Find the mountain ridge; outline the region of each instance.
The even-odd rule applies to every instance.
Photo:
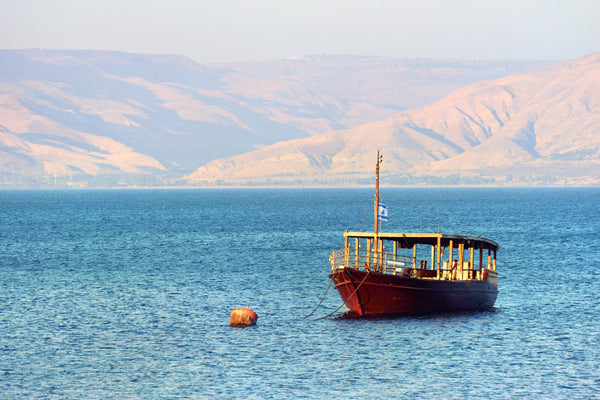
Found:
[[[401,110],[414,110],[438,100],[469,83],[501,77],[550,63],[539,61],[440,60],[349,56],[310,56],[297,58],[201,66],[186,56],[138,54],[118,52],[82,50],[35,50],[0,50],[0,186],[46,186],[50,183],[99,186],[197,184],[180,178],[215,160],[222,160],[291,140],[315,138],[324,133],[358,128],[368,123],[381,124]],[[415,125],[405,133],[408,145],[422,161],[434,159],[416,151],[436,143],[435,128],[430,132]],[[311,166],[319,166],[324,174],[331,172],[325,167],[338,165],[310,148],[305,152]],[[439,161],[465,147],[450,140],[438,149],[428,150]],[[345,155],[349,165],[356,164],[351,155]],[[341,146],[319,138],[328,147]],[[339,167],[343,173],[351,167]]]
[[[373,154],[380,148],[387,154],[389,175],[399,180],[416,177],[435,176],[442,178],[459,174],[496,184],[531,183],[530,172],[536,170],[542,176],[532,180],[539,184],[599,184],[600,144],[598,132],[600,128],[600,54],[596,54],[491,81],[480,82],[458,90],[430,106],[398,113],[384,121],[372,123],[351,129],[322,134],[317,138],[306,138],[277,144],[262,150],[208,163],[186,178],[192,183],[224,181],[241,184],[266,182],[270,184],[292,180],[297,183],[322,184],[333,181],[348,181],[353,175],[355,184],[370,174]]]

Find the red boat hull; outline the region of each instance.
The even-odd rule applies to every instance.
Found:
[[[350,311],[361,316],[384,316],[410,314],[422,314],[470,310],[483,310],[493,307],[498,293],[497,275],[495,271],[488,271],[486,280],[444,280],[415,278],[404,276],[362,271],[351,268],[344,268],[330,274],[332,280],[343,301]]]

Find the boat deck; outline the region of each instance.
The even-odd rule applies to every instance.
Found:
[[[330,256],[331,268],[332,273],[340,269],[351,268],[361,271],[372,272],[423,279],[446,280],[485,280],[489,271],[495,271],[497,243],[485,238],[469,235],[441,234],[442,233],[428,234],[381,233],[374,239],[373,233],[355,232],[345,232],[345,248],[332,252]]]

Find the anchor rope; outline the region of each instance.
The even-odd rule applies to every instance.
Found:
[[[318,304],[312,311],[312,312],[302,318],[305,319],[311,316],[320,306],[324,300],[327,294],[329,289],[331,286],[333,281],[331,279],[329,285],[326,290],[325,293]]]
[[[362,285],[370,273],[370,271],[367,271],[367,273],[364,277],[360,283],[355,289],[353,293],[348,297],[348,301],[349,300],[356,294],[358,290]],[[335,313],[345,305],[344,301],[338,308],[329,314],[323,317],[317,318],[317,320],[319,320],[324,319],[329,317]]]

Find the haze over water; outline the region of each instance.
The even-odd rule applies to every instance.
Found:
[[[328,285],[328,253],[343,247],[343,230],[371,230],[373,191],[352,189],[294,190],[0,191],[0,398],[404,398],[581,399],[600,398],[600,301],[596,276],[599,263],[600,188],[533,189],[382,189],[383,201],[390,210],[384,231],[465,233],[485,236],[498,242],[499,297],[491,311],[391,319],[358,320],[336,317],[321,319],[342,304],[336,292],[331,290],[313,317],[302,319],[318,304]],[[258,325],[252,328],[232,329],[227,325],[230,309],[248,305],[258,313]]]

